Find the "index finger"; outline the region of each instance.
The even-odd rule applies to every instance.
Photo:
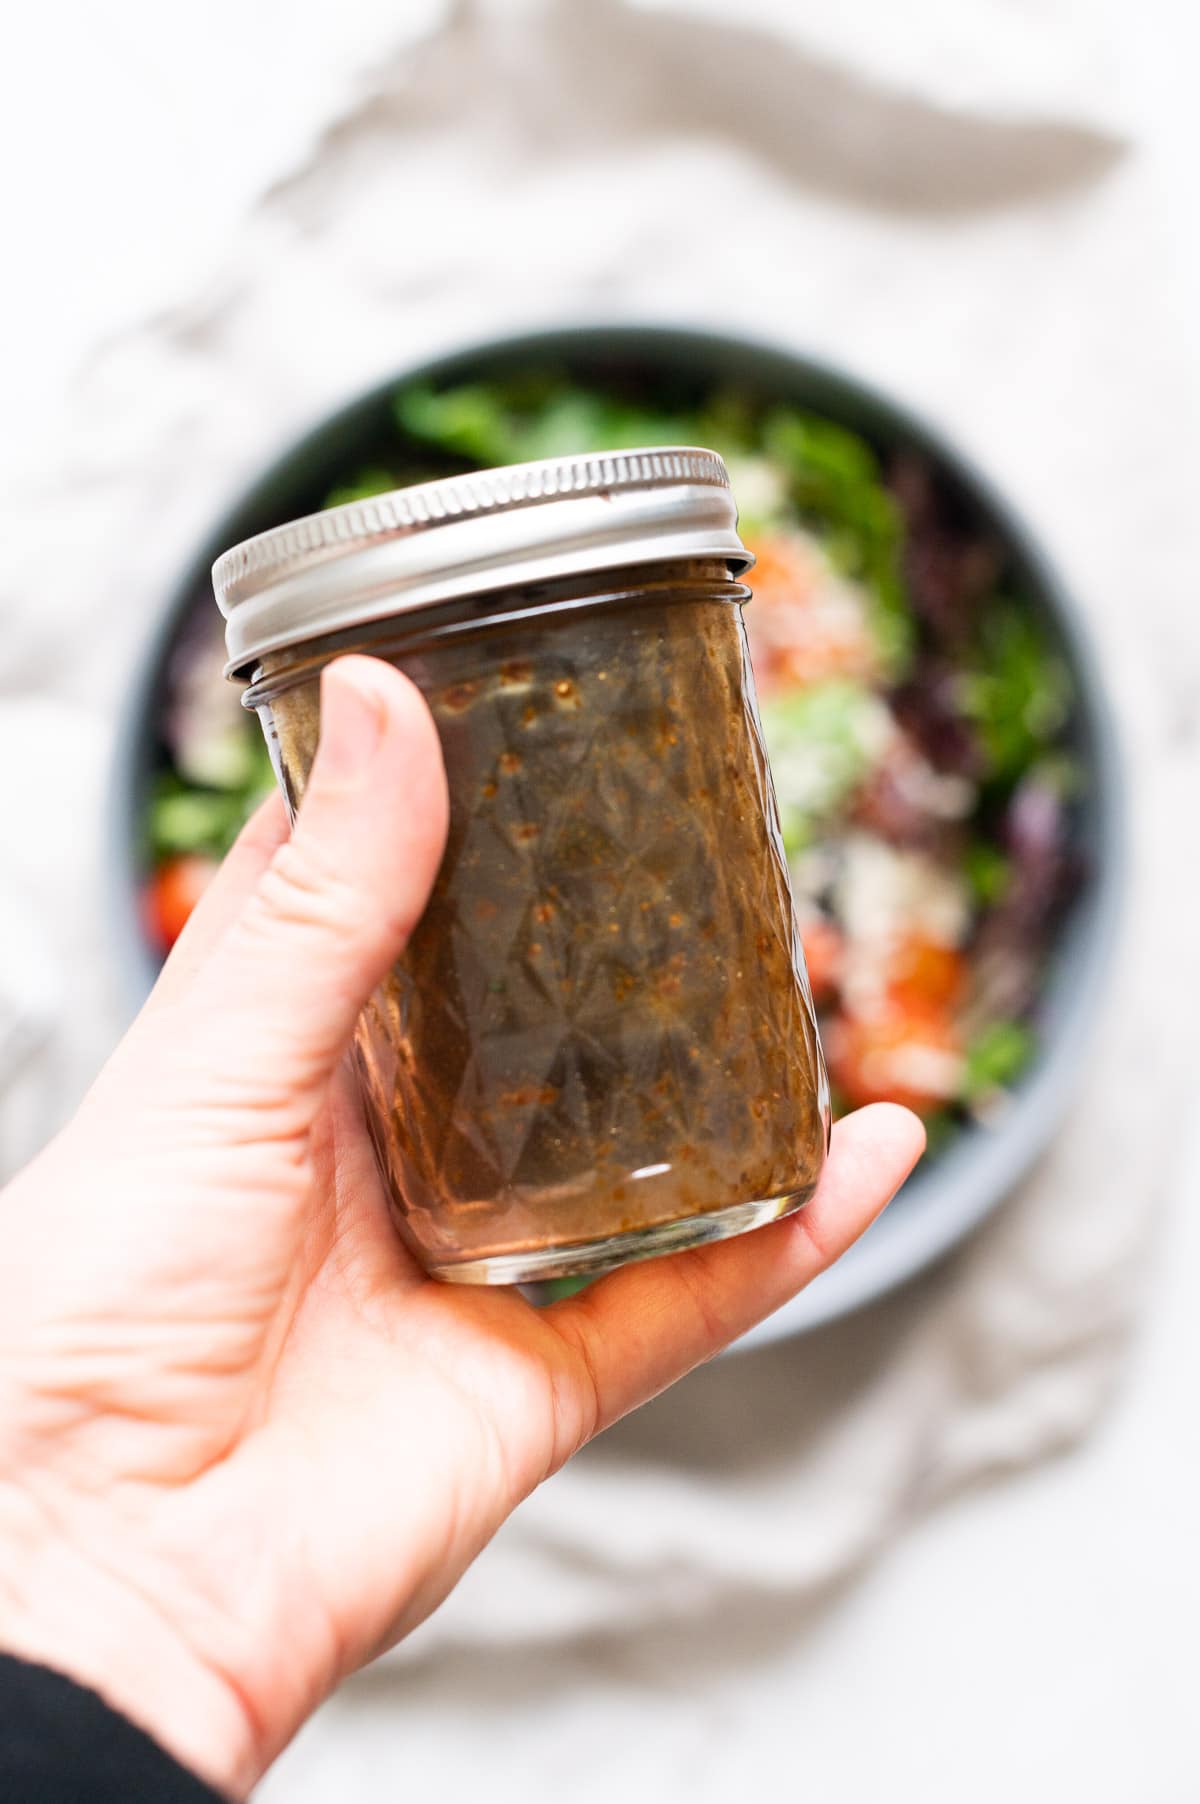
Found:
[[[844,1119],[834,1126],[830,1156],[815,1194],[803,1208],[781,1222],[679,1254],[623,1267],[576,1296],[550,1306],[542,1315],[575,1356],[582,1384],[594,1391],[594,1409],[583,1410],[591,1432],[598,1432],[710,1357],[790,1299],[843,1254],[885,1207],[924,1150],[924,1130],[916,1116],[893,1104],[875,1104]]]

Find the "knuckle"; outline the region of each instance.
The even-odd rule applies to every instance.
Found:
[[[265,870],[254,899],[271,924],[334,933],[344,936],[358,935],[369,925],[370,911],[362,895],[318,848],[293,840],[280,847]]]
[[[564,1310],[555,1328],[563,1357],[561,1364],[551,1367],[549,1400],[552,1425],[551,1439],[553,1450],[549,1471],[555,1471],[607,1426],[606,1401],[597,1352],[592,1337],[594,1331],[586,1309],[586,1299],[580,1299],[572,1311]]]
[[[675,1269],[682,1297],[694,1320],[697,1340],[701,1346],[714,1351],[725,1345],[732,1335],[732,1328],[722,1307],[723,1299],[717,1277],[719,1266],[713,1255],[718,1249],[710,1247],[700,1247],[684,1255]]]
[[[373,947],[392,948],[397,956],[409,939],[418,918],[402,885],[387,887],[375,895],[366,884],[354,881],[318,846],[291,839],[276,852],[259,883],[250,904],[250,925],[275,933],[282,927]]]

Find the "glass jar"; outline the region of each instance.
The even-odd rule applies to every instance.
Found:
[[[326,514],[240,546],[218,563],[214,580],[228,618],[232,670],[252,677],[245,702],[258,710],[290,809],[297,808],[319,739],[319,671],[350,649],[392,661],[421,687],[439,729],[450,789],[449,842],[429,904],[405,951],[360,1018],[355,1047],[368,1120],[402,1237],[433,1276],[466,1283],[510,1283],[586,1272],[734,1234],[790,1212],[812,1195],[828,1148],[829,1098],[758,719],[737,578],[747,565],[723,465],[711,452],[651,452],[573,459],[432,484]]]

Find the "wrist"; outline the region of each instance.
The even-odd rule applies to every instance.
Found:
[[[261,1773],[254,1723],[235,1687],[194,1652],[166,1616],[167,1605],[89,1556],[68,1529],[59,1526],[20,1489],[0,1482],[0,1651],[55,1670],[96,1692],[110,1706],[153,1737],[166,1752],[213,1786],[232,1797],[244,1798]]]

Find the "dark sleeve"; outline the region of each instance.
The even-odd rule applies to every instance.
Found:
[[[220,1796],[166,1753],[151,1737],[104,1703],[99,1696],[52,1670],[0,1654],[0,1799],[10,1804],[223,1804]]]

